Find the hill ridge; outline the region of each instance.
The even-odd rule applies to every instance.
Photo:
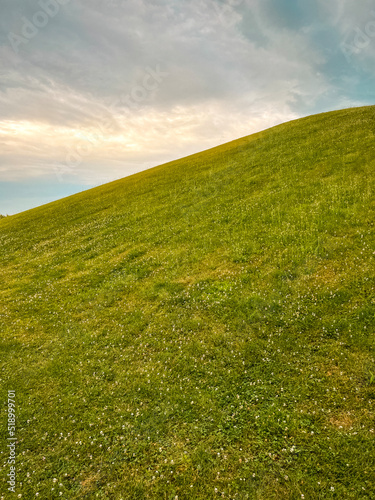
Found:
[[[15,390],[16,400],[19,493],[25,498],[58,496],[64,498],[190,499],[233,498],[371,498],[375,495],[374,392],[374,246],[375,106],[318,114],[271,128],[256,137],[249,136],[1,220],[0,225],[0,314],[1,376],[5,390]],[[7,434],[0,435],[1,449],[6,450]]]

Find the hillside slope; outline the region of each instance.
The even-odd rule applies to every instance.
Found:
[[[294,121],[0,221],[0,253],[1,263],[0,308],[2,400],[5,408],[8,389],[16,391],[17,491],[24,498],[40,498],[207,499],[219,497],[241,499],[375,498],[374,404],[375,400],[374,331],[375,308],[374,236],[375,106],[322,114]],[[2,414],[1,452],[7,460],[6,411]],[[1,490],[5,492],[9,464],[3,467]]]

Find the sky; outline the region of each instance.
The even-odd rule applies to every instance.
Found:
[[[375,0],[233,0],[0,0],[0,214],[14,214],[51,201],[235,139],[299,117],[337,109],[375,104]]]

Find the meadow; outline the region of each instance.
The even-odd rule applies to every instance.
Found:
[[[0,330],[1,424],[0,455],[2,459],[1,499],[16,498],[205,500],[212,499],[375,499],[375,375],[374,352],[375,296],[374,180],[375,166],[375,106],[326,113],[296,120],[11,217],[0,219]],[[7,391],[15,390],[16,426],[16,494],[7,492]]]

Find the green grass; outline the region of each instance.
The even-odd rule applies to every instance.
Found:
[[[7,458],[7,390],[16,390],[17,432],[17,492],[22,498],[107,499],[308,499],[375,499],[375,377],[374,354],[375,295],[374,236],[375,106],[316,115],[285,124],[0,221],[1,286],[0,297],[2,428],[0,448],[3,464]],[[0,489],[6,494],[6,475],[10,466],[4,465]]]

